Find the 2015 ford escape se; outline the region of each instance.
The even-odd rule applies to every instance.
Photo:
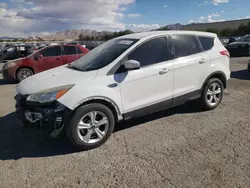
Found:
[[[229,54],[216,35],[211,33],[184,31],[160,31],[132,34],[113,39],[99,46],[81,58],[72,63],[30,77],[24,80],[17,86],[16,105],[18,116],[21,120],[23,126],[33,126],[48,127],[54,136],[64,129],[72,142],[80,149],[89,149],[97,147],[104,143],[112,133],[117,122],[148,114],[182,104],[192,99],[199,99],[205,110],[215,109],[220,103],[223,97],[223,92],[230,77],[229,62]]]

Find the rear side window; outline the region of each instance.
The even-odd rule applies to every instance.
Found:
[[[81,47],[77,47],[78,54],[83,54],[83,51],[79,48]]]
[[[151,40],[146,42],[137,48],[128,56],[128,60],[136,60],[140,62],[141,66],[141,67],[150,65],[162,62],[167,60],[166,37],[162,37],[161,38],[151,39]]]
[[[54,46],[56,47],[51,47],[46,49],[41,52],[41,53],[43,56],[44,57],[60,56],[61,56],[61,47],[59,46]]]
[[[191,35],[173,35],[172,38],[172,40],[174,47],[175,58],[183,57],[195,54],[201,52],[201,50],[198,43],[197,42],[196,37]]]
[[[77,51],[75,46],[64,46],[64,55],[73,55],[77,54]]]
[[[204,50],[206,51],[212,49],[214,45],[214,38],[210,37],[206,37],[200,36],[198,38],[202,45]]]

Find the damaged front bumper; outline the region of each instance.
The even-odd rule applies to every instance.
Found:
[[[23,95],[18,94],[15,96],[16,104],[16,112],[17,116],[21,123],[21,125],[23,129],[32,128],[40,128],[44,130],[49,133],[52,137],[56,137],[60,133],[64,126],[71,113],[71,110],[70,110],[61,104],[56,101],[49,103],[42,104],[40,103],[27,101],[27,96],[23,96]]]

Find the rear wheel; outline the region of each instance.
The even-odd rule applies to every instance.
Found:
[[[17,81],[19,82],[27,78],[28,77],[29,77],[33,75],[33,71],[31,69],[27,68],[22,68],[18,70],[16,76]]]
[[[205,110],[211,110],[217,107],[221,102],[223,98],[224,90],[223,84],[220,79],[217,78],[213,78],[209,80],[208,81],[205,86],[202,92],[201,99],[200,98],[202,106]]]
[[[74,114],[72,119],[66,127],[66,131],[67,135],[71,141],[75,146],[81,150],[86,150],[95,148],[101,145],[106,142],[106,141],[110,136],[114,130],[115,122],[114,116],[112,112],[107,106],[96,103],[88,104],[83,106],[76,110],[75,114]]]

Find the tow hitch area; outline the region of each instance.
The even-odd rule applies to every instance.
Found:
[[[42,129],[50,134],[51,137],[57,137],[60,133],[64,126],[65,120],[68,118],[66,118],[71,111],[66,108],[66,107],[62,105],[57,102],[55,102],[47,104],[40,104],[27,102],[25,97],[19,96],[15,97],[16,101],[16,112],[17,116],[21,122],[21,127],[22,125],[23,130],[30,128],[38,128]]]

